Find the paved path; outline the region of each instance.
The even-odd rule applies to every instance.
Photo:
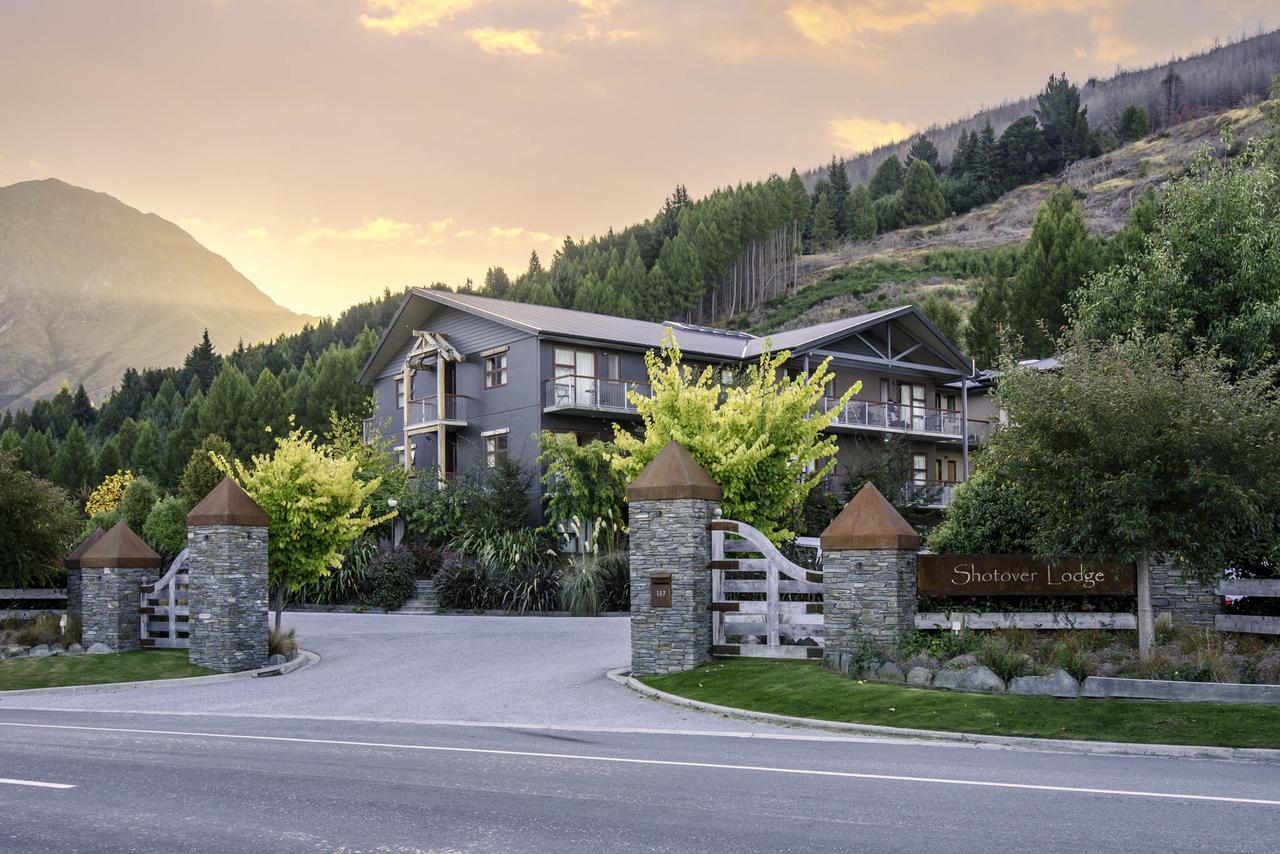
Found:
[[[606,671],[629,664],[628,625],[626,618],[572,618],[362,615],[301,613],[286,614],[285,623],[297,627],[300,644],[322,656],[320,664],[278,679],[256,679],[187,687],[154,686],[109,693],[5,698],[0,693],[0,707],[106,711],[145,711],[353,718],[404,721],[514,722],[576,726],[683,728],[743,730],[751,725],[673,708],[640,697],[607,679]]]

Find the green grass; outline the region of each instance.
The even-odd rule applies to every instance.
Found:
[[[19,658],[0,661],[0,691],[9,690],[169,679],[184,677],[208,675],[214,671],[188,663],[186,650],[151,650],[147,651],[106,655],[51,656],[38,658]]]
[[[1069,699],[961,693],[860,682],[826,670],[817,663],[753,659],[729,659],[681,673],[640,679],[648,686],[680,696],[731,707],[814,719],[935,730],[1014,736],[1231,747],[1280,748],[1280,707],[1253,705],[1221,705],[1118,700]]]

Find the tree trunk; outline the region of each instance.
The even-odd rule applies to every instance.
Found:
[[[1140,660],[1146,661],[1151,657],[1155,640],[1154,617],[1152,610],[1150,590],[1150,554],[1144,550],[1137,561],[1136,583],[1137,589],[1137,624]]]
[[[274,611],[274,627],[277,632],[281,631],[282,619],[282,614],[285,602],[285,587],[282,585],[275,589],[272,594],[272,607]]]

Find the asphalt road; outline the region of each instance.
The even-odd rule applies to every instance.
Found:
[[[0,789],[0,850],[52,852],[293,851],[925,851],[1273,851],[1280,834],[1280,768],[1269,764],[1091,756],[821,737],[569,730],[220,717],[209,718],[111,713],[0,711]]]
[[[291,615],[305,646],[322,654],[322,663],[284,677],[191,686],[154,686],[103,693],[0,697],[0,852],[577,851],[996,851],[1275,851],[1280,837],[1280,764],[1103,756],[830,736],[718,718],[645,700],[604,677],[607,669],[626,664],[627,622],[622,619],[484,618]]]

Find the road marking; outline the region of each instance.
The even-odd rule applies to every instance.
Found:
[[[1156,799],[1280,806],[1280,800],[1136,790],[1113,789],[902,775],[705,762],[688,760],[669,760],[501,749],[278,736],[48,724],[0,722],[0,726],[26,728],[250,741],[391,749],[414,751],[486,755],[614,764],[740,771],[844,779],[852,779],[1082,794],[1091,794]]]
[[[61,789],[70,789],[75,788],[75,785],[16,779],[4,778],[0,778],[0,784],[27,786],[40,788]]]

